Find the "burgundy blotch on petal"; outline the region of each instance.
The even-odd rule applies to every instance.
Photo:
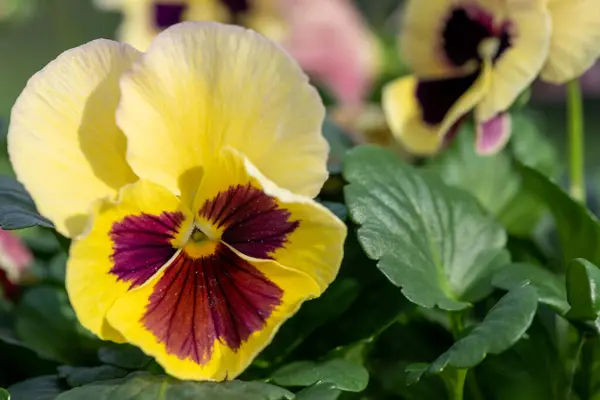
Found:
[[[211,357],[215,341],[218,340],[236,352],[251,334],[263,328],[266,320],[281,302],[283,291],[249,263],[241,258],[225,245],[220,244],[213,255],[201,258],[191,258],[182,251],[169,267],[156,285],[142,320],[143,325],[165,346],[168,353],[176,355],[180,359],[190,359],[197,364],[206,364]]]
[[[160,216],[146,214],[127,216],[121,221],[114,223],[109,234],[113,242],[113,252],[111,257],[114,267],[109,271],[121,280],[131,283],[132,288],[143,284],[150,278],[165,264],[173,257],[177,249],[173,248],[171,242],[179,230],[185,217],[182,212],[163,212]]]
[[[424,122],[431,125],[436,125],[441,123],[450,109],[458,100],[474,83],[479,75],[479,71],[465,77],[440,80],[427,80],[419,81],[417,85],[416,94],[417,99],[421,107]]]
[[[273,252],[285,245],[290,234],[298,228],[300,221],[290,221],[291,213],[287,210],[280,207],[276,200],[251,184],[230,186],[227,191],[221,192],[214,198],[204,202],[199,214],[220,228],[224,228],[222,240],[245,255],[256,258],[270,259]]]
[[[479,46],[484,39],[495,37],[499,40],[499,47],[494,59],[494,61],[501,57],[506,50],[510,47],[512,40],[511,32],[512,23],[508,21],[497,22],[492,14],[476,5],[461,5],[452,10],[442,33],[443,41],[443,48],[447,59],[453,66],[461,67],[469,61],[474,60],[482,61],[479,52]]]
[[[161,29],[165,29],[169,27],[183,21],[183,15],[187,8],[186,2],[176,3],[164,3],[158,2],[154,4],[154,23],[157,28]]]

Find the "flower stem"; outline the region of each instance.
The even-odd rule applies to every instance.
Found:
[[[586,196],[585,189],[584,166],[584,127],[583,108],[581,91],[579,81],[575,79],[568,83],[567,87],[568,99],[567,104],[568,114],[569,160],[570,194],[576,201],[585,202]]]
[[[468,369],[460,369],[456,371],[456,381],[453,389],[452,394],[451,400],[463,400],[465,382],[466,380]]]
[[[464,394],[464,390],[465,382],[467,377],[468,369],[456,369],[456,377],[454,381],[452,388],[448,388],[450,396],[450,400],[463,400]],[[464,313],[460,311],[450,312],[449,317],[451,330],[455,340],[459,340],[460,334],[464,328]]]

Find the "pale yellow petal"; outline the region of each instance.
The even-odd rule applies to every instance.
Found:
[[[247,156],[262,173],[279,185],[294,192],[312,197],[318,193],[327,176],[326,161],[328,146],[321,133],[324,111],[320,98],[296,63],[280,48],[256,33],[237,27],[208,22],[188,22],[171,27],[156,37],[149,50],[122,81],[122,98],[117,115],[118,123],[128,137],[127,158],[134,171],[141,177],[157,182],[177,193],[195,190],[201,176],[202,165],[221,147],[230,146]]]
[[[581,75],[592,66],[600,55],[600,0],[548,0],[548,6],[552,19],[552,35],[549,55],[541,76],[543,80],[558,84],[562,84]]]
[[[31,194],[41,213],[52,221],[59,232],[71,238],[82,232],[91,203],[98,198],[115,194],[120,187],[135,180],[135,176],[125,161],[126,139],[115,123],[115,112],[119,98],[119,78],[139,56],[138,52],[130,46],[107,40],[97,40],[63,53],[31,78],[13,107],[8,136],[8,148],[11,161],[17,176]]]
[[[540,5],[533,2],[524,7],[524,2],[512,0],[509,4],[507,20],[511,21],[512,44],[496,62],[493,69],[493,74],[489,90],[479,105],[479,110],[482,120],[489,120],[499,113],[507,110],[521,93],[529,86],[538,75],[548,54],[550,29],[550,20],[548,12]]]

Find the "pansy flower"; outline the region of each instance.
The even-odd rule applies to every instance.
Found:
[[[280,41],[285,33],[285,25],[279,15],[276,0],[95,0],[100,7],[110,10],[119,10],[123,12],[123,22],[119,28],[118,39],[124,42],[128,43],[141,50],[146,50],[156,34],[175,24],[186,21],[214,21],[242,25],[257,31],[273,40]]]
[[[510,129],[510,120],[505,112],[518,96],[538,75],[547,58],[550,45],[550,16],[545,0],[409,0],[404,11],[402,30],[400,40],[403,56],[415,74],[401,78],[389,84],[384,90],[383,104],[389,124],[398,139],[412,152],[418,154],[430,154],[436,152],[447,138],[455,132],[457,125],[466,114],[473,110],[477,128],[477,148],[480,153],[492,153],[502,147],[507,140]]]
[[[67,265],[67,292],[81,324],[104,340],[132,343],[157,359],[167,372],[181,379],[214,380],[233,379],[245,369],[260,350],[267,345],[283,321],[295,313],[303,301],[320,295],[338,273],[346,231],[345,225],[330,212],[313,200],[325,181],[328,146],[320,131],[325,112],[316,92],[295,62],[276,45],[256,33],[241,28],[206,22],[186,22],[160,32],[144,55],[129,45],[100,39],[66,52],[32,77],[14,106],[8,135],[9,153],[18,178],[30,192],[41,213],[53,221],[58,231],[73,239]]]

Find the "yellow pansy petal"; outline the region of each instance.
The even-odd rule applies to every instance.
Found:
[[[491,69],[489,64],[485,63],[480,72],[463,78],[435,81],[419,81],[413,76],[403,77],[387,85],[384,89],[382,100],[382,105],[389,125],[395,137],[412,153],[422,155],[428,155],[436,152],[443,142],[445,135],[449,134],[461,117],[471,111],[483,96],[490,83]]]
[[[135,176],[125,161],[125,138],[115,122],[115,112],[119,96],[118,80],[123,72],[130,67],[139,54],[136,50],[129,46],[106,40],[97,40],[63,53],[31,78],[13,108],[8,136],[8,152],[17,177],[31,194],[41,213],[52,221],[59,232],[71,238],[82,232],[90,205],[96,199],[113,194],[122,186],[135,180]]]
[[[562,84],[579,76],[589,69],[600,55],[600,0],[547,0],[552,19],[552,32],[549,56],[541,76],[543,80],[558,84]]]
[[[327,209],[309,198],[297,195],[279,187],[262,175],[252,163],[234,150],[224,150],[221,154],[206,171],[196,197],[194,209],[198,210],[199,224],[202,230],[210,237],[220,240],[246,256],[259,259],[272,259],[286,267],[306,273],[314,279],[323,291],[336,276],[342,259],[343,245],[346,233],[346,226]]]
[[[134,171],[141,177],[154,181],[177,193],[195,190],[202,174],[202,167],[221,147],[230,146],[247,156],[262,173],[279,185],[296,193],[313,197],[318,193],[327,176],[326,161],[328,146],[321,134],[324,109],[317,93],[295,62],[277,46],[256,33],[237,27],[208,22],[188,22],[171,27],[156,37],[149,50],[122,81],[122,98],[117,115],[118,123],[128,137],[127,158]]]
[[[549,15],[544,6],[535,2],[529,2],[527,7],[523,6],[524,2],[512,0],[507,6],[509,14],[507,20],[511,22],[512,32],[511,44],[495,63],[490,88],[478,107],[482,120],[489,120],[499,113],[507,110],[521,93],[529,86],[539,73],[548,54],[550,31],[551,27]]]
[[[204,380],[222,380],[235,378],[251,363],[253,359],[270,341],[281,324],[295,313],[304,300],[319,294],[319,288],[313,280],[303,273],[286,268],[271,260],[255,260],[244,257],[221,244],[217,252],[213,257],[193,259],[183,253],[156,278],[146,285],[128,292],[115,303],[108,314],[108,321],[123,334],[127,341],[140,347],[143,351],[152,356],[164,367],[167,373],[181,379]]]
[[[118,341],[123,339],[105,321],[106,314],[116,299],[132,288],[142,285],[175,255],[178,246],[183,242],[182,237],[189,235],[193,219],[190,212],[181,208],[179,199],[160,186],[146,181],[140,181],[122,188],[118,201],[102,200],[95,205],[89,231],[85,236],[73,242],[67,266],[66,285],[70,300],[82,325],[103,339]]]

